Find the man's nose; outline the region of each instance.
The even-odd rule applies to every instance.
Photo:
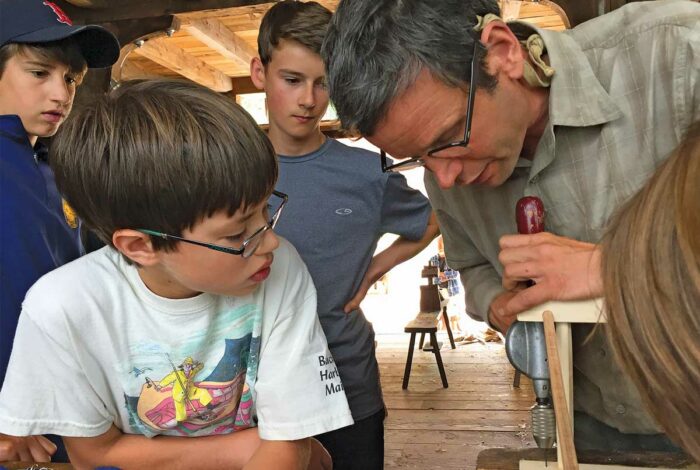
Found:
[[[441,159],[427,157],[425,160],[426,162],[426,168],[433,173],[438,185],[443,189],[449,189],[454,185],[461,171],[461,166],[458,161],[453,160]]]

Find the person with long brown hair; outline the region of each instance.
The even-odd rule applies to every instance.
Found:
[[[609,338],[618,360],[633,381],[650,411],[668,435],[696,460],[700,463],[700,401],[697,396],[700,385],[700,121],[692,127],[686,138],[643,188],[614,217],[603,240],[602,272]]]

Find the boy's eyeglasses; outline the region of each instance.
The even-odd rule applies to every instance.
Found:
[[[192,240],[147,229],[135,229],[138,231],[152,236],[159,237],[166,240],[170,239],[192,244],[218,251],[234,255],[239,255],[244,258],[248,258],[254,254],[261,242],[266,231],[273,229],[279,219],[281,213],[288,200],[288,195],[278,191],[273,191],[272,195],[278,199],[268,201],[268,210],[274,210],[267,224],[257,230],[248,238],[244,240],[240,248],[232,248],[214,244]]]
[[[476,87],[479,77],[479,62],[482,55],[485,50],[485,46],[477,39],[474,39],[473,54],[471,64],[471,78],[469,87],[466,111],[466,120],[464,136],[462,140],[442,145],[428,151],[427,156],[437,156],[439,152],[456,147],[467,147],[470,141],[472,117]],[[389,165],[386,152],[380,149],[382,172],[400,172],[424,166],[425,162],[422,156],[415,156],[395,164]]]

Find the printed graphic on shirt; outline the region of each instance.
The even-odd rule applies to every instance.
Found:
[[[318,356],[318,360],[320,380],[325,389],[325,395],[327,396],[344,390],[337,367],[336,367],[332,356]]]
[[[132,347],[128,364],[120,364],[116,370],[127,371],[123,380],[125,387],[125,406],[129,415],[129,425],[134,431],[149,436],[158,434],[188,436],[222,434],[252,427],[253,390],[259,361],[260,335],[260,311],[256,305],[248,305],[218,315],[206,331],[193,332],[186,338],[179,338],[177,344],[166,344],[162,342],[143,340]]]

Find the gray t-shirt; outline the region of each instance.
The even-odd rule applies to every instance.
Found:
[[[409,187],[404,177],[397,174],[382,174],[378,154],[349,146],[328,138],[319,149],[307,155],[292,157],[279,156],[280,174],[276,189],[289,194],[289,201],[275,231],[292,242],[308,267],[318,292],[318,314],[332,354],[340,374],[354,420],[363,419],[379,411],[383,405],[374,350],[374,330],[360,310],[345,315],[343,307],[354,296],[371,261],[379,239],[384,233],[394,233],[415,241],[424,235],[431,209],[427,200],[420,192]]]

